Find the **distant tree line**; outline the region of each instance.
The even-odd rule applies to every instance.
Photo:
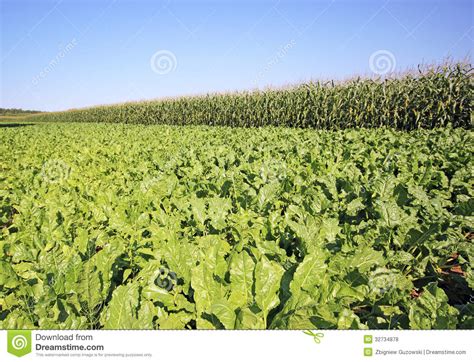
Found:
[[[0,116],[11,116],[25,114],[41,113],[41,111],[31,110],[27,110],[12,108],[11,109],[5,108],[0,108]]]

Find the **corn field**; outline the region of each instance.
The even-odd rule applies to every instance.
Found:
[[[41,121],[126,123],[184,125],[213,125],[237,127],[282,126],[290,127],[323,129],[366,128],[388,127],[404,130],[423,128],[429,129],[449,125],[455,127],[472,128],[472,118],[473,68],[469,62],[462,63],[446,63],[442,65],[419,67],[417,72],[411,72],[392,78],[359,78],[341,83],[319,81],[303,84],[286,89],[275,89],[251,92],[239,92],[227,94],[211,94],[199,96],[102,106],[36,115],[30,119]]]

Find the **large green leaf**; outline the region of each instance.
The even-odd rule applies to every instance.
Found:
[[[253,277],[254,275],[255,263],[246,251],[242,251],[241,253],[235,253],[232,257],[230,265],[231,296],[230,298],[233,304],[243,306],[250,304],[253,300],[252,288],[254,283]]]
[[[137,310],[139,303],[138,285],[133,284],[119,286],[113,293],[111,301],[105,311],[104,311],[101,319],[105,329],[133,329],[137,324]]]
[[[429,283],[423,290],[420,296],[411,303],[409,310],[410,329],[453,329],[456,327],[458,311],[453,307],[448,304],[448,298],[443,290],[438,287],[436,283]]]
[[[279,304],[278,292],[280,288],[280,281],[283,274],[284,270],[280,265],[273,261],[268,260],[266,257],[262,257],[262,259],[257,262],[255,269],[255,300],[258,306],[262,310],[265,326],[267,318],[269,312]]]
[[[222,300],[218,300],[211,305],[211,311],[219,320],[223,324],[226,329],[234,329],[235,323],[236,318],[235,307],[225,299],[220,299]]]
[[[326,254],[321,251],[306,256],[301,264],[299,264],[296,270],[292,281],[290,285],[290,290],[294,300],[298,300],[301,296],[302,293],[314,294],[316,288],[321,284],[323,276],[324,276],[327,268],[326,259]]]

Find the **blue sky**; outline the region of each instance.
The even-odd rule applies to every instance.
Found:
[[[424,63],[440,61],[449,56],[457,60],[472,55],[474,34],[472,1],[466,0],[340,0],[314,1],[284,0],[224,1],[58,0],[0,0],[1,40],[0,107],[44,110],[49,111],[128,101],[184,95],[281,86],[311,79],[342,79],[355,75],[373,75],[386,69],[398,71]]]

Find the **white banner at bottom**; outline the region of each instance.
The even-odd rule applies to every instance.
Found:
[[[339,358],[350,361],[474,361],[474,350],[472,346],[474,331],[290,331],[145,331],[141,330],[99,331],[38,331],[4,331],[0,332],[1,343],[0,361],[34,361],[53,362],[72,361],[76,362],[111,361],[185,361],[204,360],[208,362],[235,361],[283,361],[316,360],[320,358]]]

